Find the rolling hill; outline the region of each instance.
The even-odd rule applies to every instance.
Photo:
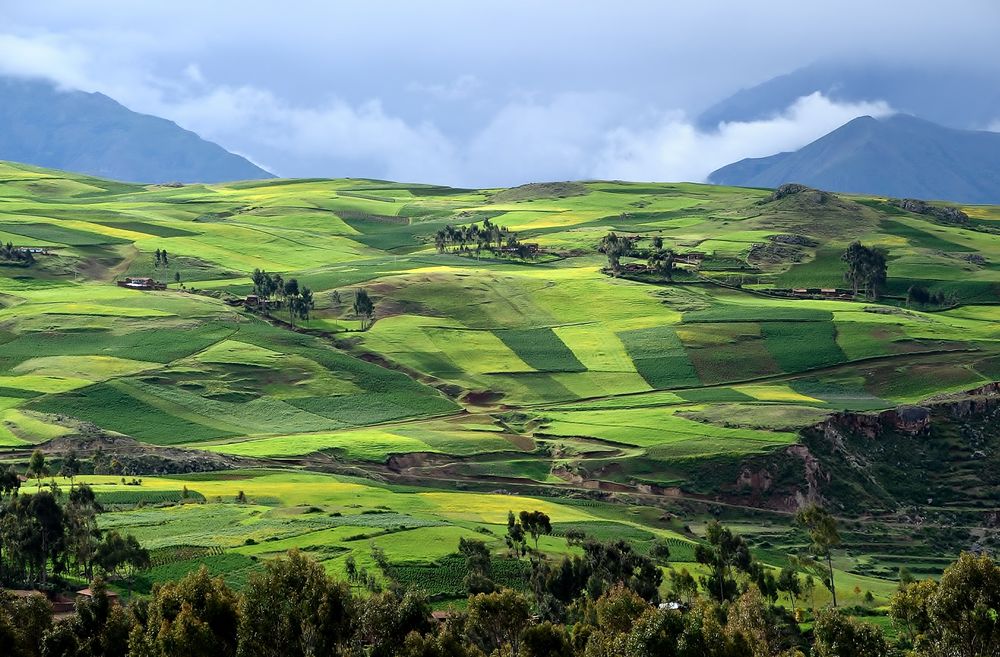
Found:
[[[15,160],[39,166],[71,170],[118,180],[152,183],[183,182],[216,182],[273,177],[269,172],[168,120],[131,111],[104,94],[62,90],[45,81],[0,76],[0,159]]]
[[[969,222],[952,224],[872,198],[797,188],[783,192],[707,185],[593,181],[481,190],[358,179],[265,180],[213,185],[140,185],[0,162],[0,241],[14,252],[0,251],[0,467],[23,464],[35,448],[44,451],[55,472],[72,449],[84,463],[81,476],[107,508],[100,525],[133,533],[156,557],[140,590],[206,565],[238,587],[263,559],[297,546],[335,574],[353,564],[375,570],[371,545],[381,548],[395,578],[424,587],[441,606],[465,598],[463,560],[453,556],[460,538],[479,538],[501,554],[508,511],[543,510],[555,528],[538,545],[548,555],[574,554],[568,530],[606,539],[627,538],[646,551],[657,537],[670,542],[671,563],[699,572],[692,550],[710,519],[723,518],[751,540],[762,561],[779,568],[807,540],[786,515],[800,497],[819,495],[844,518],[876,517],[878,528],[846,523],[834,574],[846,604],[887,603],[900,564],[931,574],[988,530],[995,485],[960,497],[960,483],[993,468],[996,441],[989,434],[1000,372],[1000,207],[963,206]],[[879,300],[823,290],[844,286],[840,254],[853,239],[887,249],[890,270]],[[265,313],[252,298],[256,268],[313,291],[308,316],[289,315],[288,295]],[[684,258],[669,281],[645,268],[656,237]],[[599,245],[610,231],[632,240],[619,276],[611,276]],[[916,451],[902,405],[932,424]],[[366,328],[352,307],[363,289],[375,302],[374,324]],[[115,285],[127,277],[156,277],[166,288],[146,291]],[[937,301],[922,304],[906,299],[912,287],[924,287]]]
[[[718,184],[760,187],[776,187],[789,181],[835,191],[899,197],[942,199],[971,203],[1000,203],[1000,133],[958,130],[944,127],[907,115],[895,115],[887,118],[860,117],[796,151],[762,158],[746,159],[721,168],[710,174],[710,180]]]

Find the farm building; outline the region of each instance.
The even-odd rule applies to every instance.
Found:
[[[147,290],[163,290],[167,287],[165,283],[161,283],[152,278],[146,277],[127,277],[122,280],[116,282],[118,286],[132,289]]]
[[[94,595],[92,590],[89,587],[79,590],[76,594],[78,598],[92,600]],[[107,590],[105,594],[111,604],[119,604],[119,597],[117,593]]]

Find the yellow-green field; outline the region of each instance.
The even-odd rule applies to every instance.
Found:
[[[129,446],[115,474],[84,477],[117,509],[101,519],[132,531],[158,551],[189,546],[224,550],[219,570],[246,570],[259,558],[296,546],[311,550],[331,569],[341,569],[348,555],[371,567],[369,542],[382,546],[394,561],[427,563],[451,556],[460,537],[483,536],[500,552],[507,510],[544,509],[557,524],[587,524],[604,537],[640,532],[639,543],[669,537],[685,555],[693,538],[683,525],[723,511],[739,519],[745,499],[730,507],[713,486],[737,464],[787,454],[804,430],[836,412],[882,410],[1000,380],[1000,245],[995,208],[966,208],[968,223],[947,225],[890,207],[884,199],[853,197],[771,199],[768,191],[685,184],[581,183],[561,199],[539,187],[504,190],[464,190],[366,180],[270,180],[221,185],[139,186],[0,162],[0,242],[42,249],[31,264],[0,261],[0,458],[20,464],[35,445],[58,454],[85,439]],[[845,287],[840,252],[855,239],[888,250],[888,280],[880,300],[820,299],[819,289]],[[308,317],[292,318],[283,307],[266,316],[243,307],[254,268],[309,286],[316,302]],[[434,244],[437,232],[488,220],[543,250],[535,259]],[[121,484],[139,454],[175,459],[176,450],[228,470],[199,475],[144,477],[141,486]],[[641,266],[654,237],[679,254],[698,252],[697,264],[680,263],[673,281],[651,280]],[[635,239],[636,250],[623,261],[642,275],[611,277],[598,244],[609,231]],[[892,583],[863,575],[845,554],[838,577],[884,601]],[[375,301],[374,322],[366,331],[351,306],[361,288]],[[671,495],[692,496],[691,517],[660,518]],[[157,278],[168,289],[144,292],[115,285],[127,276]],[[906,292],[917,285],[943,301],[935,305],[908,305]],[[554,554],[572,549],[557,535],[540,544]],[[802,298],[775,295],[775,289],[813,289]],[[154,258],[158,249],[170,254],[166,266]]]

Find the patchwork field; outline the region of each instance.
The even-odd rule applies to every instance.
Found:
[[[684,184],[575,183],[569,196],[545,184],[507,190],[464,190],[366,180],[273,180],[222,185],[139,186],[0,162],[0,241],[36,251],[33,263],[0,260],[0,459],[20,464],[36,445],[59,459],[72,447],[87,456],[86,479],[114,511],[101,516],[106,527],[126,527],[159,556],[145,587],[203,562],[238,586],[265,556],[298,546],[338,572],[349,557],[372,570],[371,543],[383,548],[402,579],[429,585],[439,600],[457,598],[455,550],[460,537],[484,537],[501,554],[507,510],[541,509],[550,514],[558,530],[539,544],[554,555],[573,551],[558,529],[581,528],[593,537],[632,537],[640,546],[664,537],[686,568],[705,513],[725,513],[764,543],[773,542],[756,510],[705,495],[705,467],[779,455],[801,442],[801,431],[838,412],[884,410],[1000,380],[1000,234],[996,208],[966,208],[968,224],[942,224],[873,198],[803,194],[774,199],[769,191]],[[821,292],[847,286],[841,254],[854,239],[887,250],[888,278],[878,301]],[[845,588],[870,591],[882,602],[892,588],[887,557],[853,546],[838,561]],[[296,317],[286,297],[268,314],[243,300],[255,290],[255,268],[311,289],[312,308]],[[523,258],[465,237],[487,220],[538,252]],[[681,256],[671,280],[649,276],[644,265],[654,238]],[[610,231],[632,240],[622,276],[611,276],[599,243]],[[155,277],[167,289],[143,291],[115,285],[126,277]],[[371,324],[354,309],[362,289],[374,303]],[[512,559],[500,576],[523,584],[523,564]],[[938,303],[912,303],[912,288],[920,287]],[[782,550],[761,545],[772,565],[783,565]],[[461,242],[435,243],[441,234],[462,235]],[[154,477],[151,472],[212,470]],[[803,538],[783,536],[789,549]]]

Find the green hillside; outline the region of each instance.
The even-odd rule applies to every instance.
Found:
[[[108,523],[129,528],[161,550],[190,544],[253,557],[305,545],[333,571],[351,554],[368,564],[369,539],[379,542],[394,561],[426,563],[453,553],[460,535],[501,536],[508,509],[547,508],[556,522],[639,528],[681,542],[690,541],[709,511],[745,519],[768,540],[766,526],[783,512],[779,503],[740,499],[738,510],[710,489],[703,465],[769,458],[802,441],[799,432],[835,412],[882,410],[984,385],[1000,377],[1000,207],[974,206],[959,224],[901,209],[884,199],[838,196],[807,190],[775,199],[770,191],[683,184],[596,182],[531,185],[509,190],[466,190],[369,180],[271,180],[223,185],[138,186],[0,162],[0,243],[42,250],[32,260],[0,259],[0,451],[0,458],[19,462],[38,444],[58,458],[74,443],[93,461],[94,439],[108,441],[89,480],[100,494],[122,493],[118,475],[146,475],[138,493],[191,489],[209,502],[108,513]],[[846,287],[840,253],[855,240],[887,250],[888,279],[881,299],[824,298],[823,289]],[[255,268],[311,288],[315,305],[307,318],[244,308]],[[894,584],[844,555],[839,577],[884,601]],[[598,244],[610,232],[635,239],[620,276],[611,276]],[[654,238],[684,257],[669,282],[644,270]],[[492,250],[477,237],[440,239],[488,221],[511,240]],[[366,331],[352,307],[360,289],[375,301],[374,322]],[[155,277],[168,289],[144,292],[115,285],[126,277]],[[916,285],[937,301],[908,304],[906,292]],[[239,470],[193,475],[176,472],[221,465]],[[571,548],[554,535],[541,546],[557,553]],[[161,469],[141,471],[142,459],[162,458]],[[182,469],[176,448],[194,450]],[[117,444],[117,470],[104,465]],[[379,525],[379,511],[394,514],[391,524]],[[232,504],[242,490],[251,503]]]

